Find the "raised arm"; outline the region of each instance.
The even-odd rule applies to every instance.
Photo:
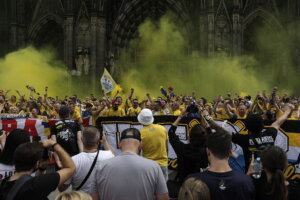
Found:
[[[45,148],[53,147],[53,149],[58,156],[62,163],[62,169],[58,170],[57,172],[60,176],[60,178],[59,185],[63,184],[66,181],[75,173],[76,168],[74,163],[69,155],[59,144],[52,140],[42,140],[41,142]]]
[[[274,127],[275,129],[279,129],[281,125],[285,122],[291,113],[293,109],[294,106],[291,104],[286,104],[283,108],[284,112],[282,116],[279,117],[276,121],[272,123],[271,127]]]

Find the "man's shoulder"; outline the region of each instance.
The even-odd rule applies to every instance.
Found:
[[[278,130],[276,128],[272,127],[268,127],[264,129],[263,130],[261,133],[261,135],[270,135],[277,134]]]
[[[152,124],[151,126],[159,130],[167,131],[165,130],[167,129],[163,126],[159,124]]]
[[[251,178],[245,174],[241,172],[234,170],[231,171],[222,173],[218,173],[209,171],[206,171],[199,173],[192,174],[187,177],[188,178],[192,178],[192,177],[200,179],[204,181],[206,180],[204,179],[210,179],[210,177],[214,177],[218,178],[218,177],[222,178],[223,177],[230,177],[232,181],[236,181],[240,182],[251,181]]]

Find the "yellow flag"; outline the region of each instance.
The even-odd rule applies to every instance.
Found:
[[[107,70],[108,69],[104,68],[104,72],[102,76],[100,81],[101,83],[102,89],[106,92],[104,93],[108,93],[112,91],[113,91],[116,86],[116,83],[110,74]]]

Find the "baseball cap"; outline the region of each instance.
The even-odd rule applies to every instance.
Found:
[[[127,129],[126,129],[122,131],[120,141],[124,140],[122,139],[129,139],[127,138],[136,139],[140,141],[141,141],[141,136],[139,130],[135,128],[129,128]]]

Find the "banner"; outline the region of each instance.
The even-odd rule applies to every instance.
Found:
[[[280,147],[287,153],[288,159],[290,164],[285,172],[285,176],[290,179],[300,178],[300,121],[286,121],[279,130],[275,143],[275,145]],[[107,136],[107,140],[114,150],[116,154],[120,154],[120,149],[118,147],[118,143],[120,140],[120,133],[127,128],[134,128],[141,129],[143,126],[138,122],[136,117],[104,117],[97,120],[97,125],[101,124],[103,125],[103,129]],[[183,118],[177,128],[176,133],[182,142],[188,143],[188,132],[194,125],[200,123],[197,118]],[[230,121],[215,120],[215,122],[221,125],[226,129],[234,134],[248,134],[244,124],[243,120]],[[230,165],[235,169],[243,171],[245,166],[244,162],[243,151],[239,145],[233,144],[232,150],[234,153],[235,157],[230,159]],[[155,116],[155,123],[162,125],[168,130],[177,117],[171,116]],[[177,168],[177,157],[171,145],[168,143],[169,151],[169,168]],[[268,127],[273,121],[265,121],[265,126]]]
[[[35,136],[39,136],[42,138],[46,138],[50,136],[50,132],[51,126],[53,126],[59,120],[55,120],[35,119],[18,118],[16,119],[10,119],[0,120],[0,129],[2,129],[6,131],[6,132],[10,132],[15,129],[18,128],[26,130],[30,136],[35,137]],[[81,124],[85,127],[92,124],[92,119],[93,118],[89,117],[87,118],[83,118],[83,124]]]
[[[106,92],[104,93],[108,93],[112,91],[113,91],[114,87],[115,89],[116,84],[114,80],[110,74],[107,70],[108,69],[104,68],[104,72],[102,76],[100,81],[101,83],[102,89]]]

